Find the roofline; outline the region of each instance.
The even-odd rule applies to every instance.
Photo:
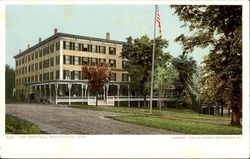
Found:
[[[65,33],[59,33],[61,32],[57,33],[38,43],[22,52],[14,56],[13,58],[17,58],[41,46],[48,42],[53,40],[59,37],[67,37],[81,39],[87,40],[91,40],[95,41],[111,43],[118,44],[122,45],[126,43],[125,42],[113,40],[104,39],[100,38],[91,37],[78,35]]]

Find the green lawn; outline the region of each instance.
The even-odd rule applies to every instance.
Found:
[[[164,129],[172,131],[179,132],[186,134],[207,135],[211,134],[212,135],[228,135],[226,134],[238,135],[242,134],[242,129],[238,127],[228,126],[224,125],[212,124],[203,123],[186,121],[184,120],[179,120],[165,119],[161,117],[149,116],[150,117],[144,116],[133,115],[129,116],[120,116],[110,117],[113,119],[125,122],[141,125],[158,128]]]
[[[6,134],[45,134],[47,133],[41,130],[35,125],[31,123],[24,120],[23,120],[11,115],[6,115],[5,123],[6,125],[6,131],[5,129]]]
[[[172,131],[180,132],[186,134],[209,134],[213,135],[220,134],[227,134],[238,135],[242,134],[242,127],[237,127],[226,125],[225,124],[230,123],[230,117],[226,116],[216,116],[200,114],[191,110],[187,109],[167,109],[161,110],[155,109],[152,111],[152,115],[149,115],[149,109],[133,107],[119,107],[99,106],[95,106],[80,105],[76,106],[72,106],[70,107],[89,110],[100,111],[116,112],[125,114],[120,116],[111,117],[112,119],[130,123],[142,125],[151,127],[160,128]]]

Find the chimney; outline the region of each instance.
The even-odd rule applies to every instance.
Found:
[[[19,53],[21,53],[21,49],[19,49]]]
[[[110,40],[110,33],[108,31],[106,34],[106,39],[109,40]]]
[[[54,28],[54,34],[57,34],[58,30],[57,28]]]
[[[43,38],[39,37],[39,43],[43,40],[41,39]]]
[[[30,48],[30,44],[28,44],[27,47],[28,50]]]

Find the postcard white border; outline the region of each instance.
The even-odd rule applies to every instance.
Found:
[[[192,157],[225,158],[242,158],[249,157],[249,2],[247,1],[165,1],[161,1],[136,1],[136,6],[137,5],[147,4],[151,5],[156,3],[161,4],[174,4],[178,5],[185,4],[197,4],[232,5],[243,5],[243,90],[243,135],[5,135],[4,129],[5,107],[5,100],[4,89],[1,89],[0,94],[2,98],[0,110],[1,115],[0,122],[1,127],[0,128],[1,135],[0,142],[0,156],[6,158],[10,157],[15,158],[21,157],[24,158],[30,157],[34,158],[37,157],[41,158],[54,157],[80,157],[111,158],[115,157],[130,158],[142,157],[149,158],[164,158],[168,157],[175,158]],[[134,5],[135,1],[0,1],[0,33],[1,39],[0,48],[1,52],[0,57],[2,59],[1,68],[1,75],[5,75],[5,30],[5,6],[14,4],[43,5],[47,4],[54,5],[82,4],[86,5],[91,4],[109,4],[120,5],[129,4]],[[1,84],[1,88],[5,88],[5,78],[0,78]]]

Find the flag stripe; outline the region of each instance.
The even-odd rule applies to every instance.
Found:
[[[159,29],[160,37],[162,37],[162,31],[161,24],[161,20],[160,16],[159,9],[158,5],[156,5],[156,22]]]

